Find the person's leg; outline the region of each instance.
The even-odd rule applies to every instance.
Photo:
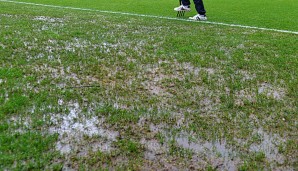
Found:
[[[204,7],[203,0],[193,0],[195,5],[196,11],[199,13],[197,14],[204,15],[206,14],[206,11]],[[184,0],[181,1],[183,2]]]
[[[178,7],[174,8],[175,11],[182,11],[189,12],[191,10],[190,7],[190,0],[181,0],[182,3],[183,4]]]
[[[182,5],[190,7],[190,0],[182,0]]]
[[[198,14],[192,17],[189,17],[189,19],[194,20],[207,20],[207,18],[205,14],[206,14],[206,11],[204,7],[203,0],[193,0],[193,1],[195,5],[196,10],[198,13]]]

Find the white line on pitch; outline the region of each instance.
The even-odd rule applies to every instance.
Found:
[[[197,21],[185,19],[169,17],[157,16],[152,15],[138,14],[123,12],[108,11],[91,9],[85,8],[69,7],[65,6],[61,6],[51,5],[41,4],[26,2],[17,1],[5,0],[0,0],[0,2],[8,2],[13,3],[30,5],[39,6],[56,8],[69,9],[75,10],[90,11],[104,13],[115,14],[126,15],[142,17],[155,18],[161,19],[174,20],[192,22],[197,22],[211,24],[216,25],[220,25],[232,27],[236,27],[243,28],[260,30],[269,31],[280,32],[285,33],[298,34],[298,32],[296,31],[283,30],[267,28],[258,27],[252,26],[248,26],[236,24],[231,24],[218,22],[206,21]]]

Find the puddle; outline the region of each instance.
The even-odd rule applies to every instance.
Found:
[[[152,86],[148,86],[147,88],[151,94],[163,96],[166,95],[170,95],[170,94],[166,92],[163,88],[159,87],[160,86],[150,85]]]
[[[164,133],[164,129],[168,126],[167,125],[163,123],[156,125],[152,123],[149,125],[149,127],[150,131],[155,134],[160,133],[158,132],[163,133]]]
[[[57,141],[56,148],[58,151],[61,151],[59,152],[63,154],[70,153],[72,149],[71,144],[65,144],[61,142],[63,141],[59,141],[58,143]]]
[[[65,47],[62,48],[65,49],[67,51],[72,52],[76,52],[76,50],[83,50],[89,48],[93,47],[92,46],[92,43],[89,41],[77,38],[73,38],[72,41],[65,41],[65,43],[64,41]]]
[[[37,16],[32,19],[34,21],[40,21],[43,23],[36,23],[32,25],[35,27],[34,31],[37,32],[45,31],[46,30],[50,30],[55,31],[58,35],[58,32],[52,28],[58,27],[62,28],[65,24],[63,23],[65,23],[65,19],[61,18],[55,18],[43,16]]]
[[[269,98],[273,98],[277,100],[281,100],[285,97],[286,91],[285,89],[277,87],[275,87],[268,83],[261,83],[263,84],[259,85],[258,89],[258,93],[261,94],[262,94],[268,97]]]
[[[142,144],[146,150],[145,149],[144,156],[147,160],[154,161],[158,161],[162,155],[168,152],[168,148],[166,144],[162,144],[158,141],[160,140],[154,139],[152,136],[152,139],[147,139],[148,137],[147,138],[143,138],[140,140],[140,144]],[[166,125],[163,124],[155,125],[152,123],[150,123],[149,128],[151,134],[154,135],[158,134],[159,133],[163,133],[166,126]],[[141,117],[138,123],[139,126],[143,126],[146,124],[147,120],[145,117]]]
[[[82,76],[75,74],[77,73],[72,73],[70,67],[65,68],[63,67],[59,67],[55,68],[51,67],[46,64],[34,68],[35,72],[41,73],[43,76],[45,72],[46,73],[52,78],[55,79],[63,78],[64,82],[61,82],[57,83],[57,86],[63,88],[67,86],[68,85],[80,85],[81,83],[86,81],[87,82],[90,84],[97,83],[99,80],[97,78],[90,76],[86,76],[82,77]],[[40,84],[43,80],[47,78],[47,77],[42,76],[38,79],[37,83],[39,83]]]
[[[247,89],[243,89],[245,90],[242,90],[235,92],[235,104],[239,106],[244,106],[244,103],[247,102],[252,103],[256,103],[256,93],[251,90]]]
[[[0,43],[0,47],[3,49],[7,48],[6,47],[4,44]]]
[[[126,110],[129,109],[128,106],[124,105],[126,104],[121,104],[118,102],[117,102],[113,104],[113,107],[116,109],[122,109]]]
[[[24,117],[14,116],[7,120],[8,123],[14,125],[14,126],[18,126],[20,127],[15,130],[13,131],[16,133],[26,133],[27,130],[31,128],[31,125],[32,121],[30,117]]]
[[[10,18],[16,16],[18,15],[5,14],[0,14],[2,16]]]
[[[200,105],[201,108],[200,109],[201,111],[206,113],[217,110],[218,109],[219,99],[214,99],[216,100],[211,99],[214,97],[203,97],[205,98],[201,100],[200,103],[201,107]]]
[[[50,127],[49,132],[52,133],[59,133],[59,139],[56,145],[57,150],[64,154],[70,153],[74,151],[80,151],[81,154],[84,155],[90,150],[94,151],[98,150],[105,151],[109,151],[112,149],[111,144],[114,140],[115,141],[119,134],[118,132],[112,131],[102,128],[103,122],[104,124],[104,119],[100,119],[96,117],[92,117],[88,118],[82,114],[81,108],[80,108],[79,104],[75,102],[76,103],[69,103],[68,105],[70,109],[69,115],[52,115],[51,118],[52,127]],[[91,140],[87,140],[84,136],[93,137],[99,137]],[[61,105],[66,103],[59,99],[58,102]]]
[[[61,98],[60,100],[59,98],[58,103],[60,106],[64,104],[64,102]]]
[[[238,74],[242,75],[243,79],[242,77],[242,81],[252,80],[256,78],[256,75],[255,74],[251,74],[247,71],[243,70],[238,70],[240,71],[236,71],[236,74]]]
[[[52,22],[60,22],[60,23],[64,22],[64,19],[60,18],[55,18],[43,16],[35,16],[37,17],[33,18],[33,20],[38,21],[42,21],[54,23]]]
[[[141,116],[137,124],[139,127],[143,127],[146,123],[148,121],[146,117],[142,116]]]
[[[254,135],[258,135],[260,138],[261,139],[261,143],[255,143],[250,146],[249,150],[252,152],[262,152],[265,154],[266,158],[269,162],[273,162],[274,161],[280,164],[283,164],[285,160],[285,157],[281,154],[278,151],[278,145],[285,143],[285,140],[280,137],[279,135],[275,134],[269,134],[263,131],[263,129],[259,128],[259,129],[254,131],[253,134]]]
[[[190,63],[182,63],[182,68],[186,69],[188,72],[192,73],[197,76],[198,76],[200,71],[201,71],[201,68],[196,67],[194,66]]]
[[[199,158],[205,157],[209,163],[211,163],[213,167],[219,168],[225,170],[237,170],[237,166],[240,161],[241,160],[235,156],[238,154],[228,147],[227,148],[227,144],[225,140],[220,141],[218,140],[213,142],[203,141],[193,137],[192,135],[185,133],[181,133],[175,136],[175,138],[176,144],[182,148],[190,150],[195,153],[195,154],[194,158],[196,158],[195,156],[198,155],[197,160],[199,160]],[[170,140],[170,137],[167,137],[168,140]]]
[[[146,150],[147,148],[147,154],[150,156],[147,156],[151,159],[155,159],[153,157],[157,155],[165,153],[167,150],[167,148],[160,143],[159,144],[158,140],[153,139],[149,140],[147,140],[144,138],[142,139],[141,139],[140,143],[145,146]]]
[[[204,68],[204,69],[208,74],[209,75],[214,75],[216,71],[215,69],[211,68]]]

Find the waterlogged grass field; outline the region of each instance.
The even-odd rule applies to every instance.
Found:
[[[197,22],[190,22],[88,11],[37,6],[0,1],[0,170],[177,170],[296,170],[298,154],[297,122],[298,48],[298,34],[223,26]],[[248,13],[242,12],[244,16],[217,11],[218,3],[206,1],[209,21],[221,22],[295,31],[297,32],[297,14],[290,9],[297,9],[297,2],[287,0],[280,4],[276,1],[262,1],[268,9],[272,6],[285,13],[276,14],[276,10],[264,10],[262,14],[257,10],[255,20],[243,20]],[[111,1],[110,6],[101,1],[28,1],[28,2],[125,12],[126,7],[134,5],[133,13],[176,17],[172,10],[178,2],[160,1],[158,6],[150,1]],[[239,13],[243,7],[241,2],[234,3],[222,5],[221,10],[226,11],[236,5]],[[282,16],[283,22],[279,22],[267,16]],[[255,2],[244,2],[249,6],[255,6]],[[192,11],[184,18],[196,14]]]

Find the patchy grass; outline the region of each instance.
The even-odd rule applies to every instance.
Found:
[[[0,58],[1,62],[0,77],[0,168],[9,170],[80,169],[84,170],[103,169],[157,170],[166,168],[171,169],[218,170],[259,170],[294,170],[297,166],[297,88],[298,82],[297,35],[265,31],[234,28],[204,24],[152,19],[128,16],[111,15],[93,12],[66,10],[20,5],[1,2],[0,11]]]

